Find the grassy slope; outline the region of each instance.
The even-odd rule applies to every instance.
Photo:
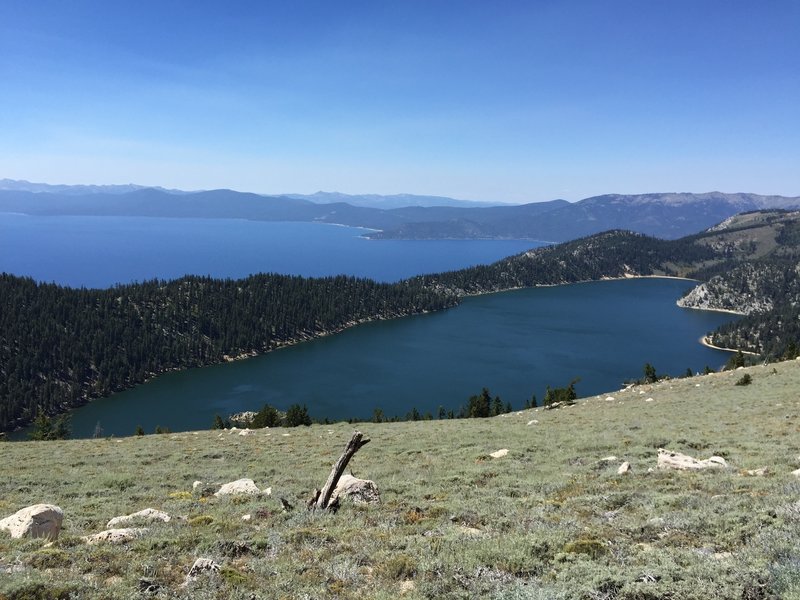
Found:
[[[800,598],[800,481],[789,474],[800,465],[800,362],[748,368],[754,383],[737,387],[738,371],[648,385],[589,399],[569,409],[517,413],[492,419],[360,425],[371,441],[350,463],[356,475],[374,479],[382,490],[383,504],[369,507],[344,506],[336,515],[307,513],[302,506],[311,489],[321,485],[353,429],[348,424],[258,431],[247,437],[210,431],[117,439],[1,444],[0,449],[0,517],[39,501],[61,505],[67,515],[60,540],[49,548],[38,540],[13,540],[0,533],[0,598],[19,598],[39,581],[47,588],[42,598],[71,590],[83,598],[137,598],[140,577],[165,586],[155,597],[230,598],[394,598],[404,589],[406,597],[601,598]],[[153,526],[149,535],[124,546],[84,546],[77,537],[103,530],[108,519],[149,507],[190,518]],[[705,457],[723,455],[732,466],[727,472],[646,472],[655,465],[658,446]],[[189,495],[194,479],[222,482],[249,476],[261,487],[272,486],[272,498],[202,499]],[[220,579],[179,588],[190,566],[199,555],[213,558],[225,566]],[[742,477],[741,470],[770,466],[767,477]],[[616,468],[623,459],[632,462],[633,475],[616,476]],[[283,514],[275,497],[284,496],[299,508]],[[507,457],[492,460],[488,453],[508,447]],[[619,460],[604,466],[597,461],[613,453]]]

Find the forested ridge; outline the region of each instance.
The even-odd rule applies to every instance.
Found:
[[[688,276],[697,265],[707,261],[722,260],[722,255],[713,248],[681,240],[663,240],[632,232],[615,230],[552,246],[538,248],[488,265],[481,265],[457,271],[415,278],[436,289],[458,295],[470,295],[538,285],[554,285],[611,278],[657,275],[664,276]]]
[[[782,356],[800,340],[800,280],[797,257],[800,228],[797,214],[770,213],[750,215],[719,230],[676,240],[664,240],[626,231],[611,231],[552,246],[539,248],[490,264],[387,284],[345,276],[315,279],[269,274],[234,280],[192,276],[168,282],[156,280],[104,289],[73,289],[0,273],[0,431],[30,422],[41,411],[53,416],[95,398],[131,387],[168,370],[210,365],[241,356],[263,353],[284,345],[328,334],[368,320],[392,318],[453,307],[463,296],[541,285],[554,285],[611,278],[655,275],[697,277],[701,274],[717,274],[705,284],[730,293],[734,309],[759,297],[760,311],[711,335],[715,344],[751,350],[771,356]],[[717,292],[708,308],[728,297]]]
[[[386,284],[345,276],[315,279],[278,275],[256,275],[240,280],[188,277],[172,281],[152,281],[103,289],[73,289],[0,273],[0,430],[7,430],[32,420],[40,410],[52,415],[113,392],[128,388],[164,371],[216,364],[237,356],[265,352],[282,345],[324,335],[367,320],[384,319],[443,309],[458,303],[454,296],[430,290],[415,282]]]

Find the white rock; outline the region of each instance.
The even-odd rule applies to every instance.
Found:
[[[726,468],[727,464],[724,458],[717,456],[713,456],[704,460],[698,460],[690,456],[681,453],[669,451],[664,449],[659,449],[657,463],[658,468],[663,469],[692,470],[697,470],[709,468]]]
[[[410,580],[405,580],[400,583],[400,595],[404,595],[414,591],[416,587],[414,581]]]
[[[355,477],[349,474],[344,474],[340,478],[331,496],[331,500],[347,498],[358,504],[363,504],[376,503],[380,502],[380,493],[374,481],[361,479]]]
[[[246,514],[241,517],[242,522],[243,521],[250,521],[252,517],[251,514]]]
[[[192,486],[192,490],[195,491],[196,491],[203,486],[203,482],[199,480],[197,480],[193,482]]]
[[[0,530],[8,530],[12,538],[30,537],[35,538],[47,538],[52,541],[57,540],[63,520],[63,512],[61,508],[55,505],[47,504],[36,504],[22,509],[7,518],[0,520]]]
[[[617,456],[613,455],[612,455],[601,458],[597,461],[600,463],[613,462],[618,460]]]
[[[747,470],[743,473],[749,476],[765,476],[769,471],[768,467],[765,466],[757,469]]]
[[[167,513],[150,508],[148,508],[141,511],[127,515],[113,518],[107,523],[107,528],[110,529],[114,528],[119,525],[126,525],[133,522],[153,522],[157,521],[166,522],[170,522],[170,517]]]
[[[617,474],[620,475],[625,475],[630,473],[631,471],[631,466],[629,462],[625,460],[620,466],[617,470]]]
[[[480,536],[484,533],[479,529],[472,527],[464,525],[459,525],[458,528],[459,532],[469,536]]]
[[[198,558],[191,568],[187,576],[186,583],[187,584],[194,582],[202,575],[210,575],[219,573],[220,569],[220,565],[208,558]]]
[[[538,420],[534,419],[531,420],[527,422],[527,426],[532,426],[530,425],[538,424],[539,422]]]
[[[800,478],[800,469],[798,469],[790,473],[795,477]]]
[[[95,534],[83,537],[82,540],[91,545],[104,542],[115,544],[125,543],[143,536],[149,531],[147,528],[120,528],[116,529],[111,529]]]
[[[504,457],[509,454],[509,450],[504,448],[505,449],[500,449],[494,452],[490,453],[491,458],[499,458]]]
[[[249,429],[244,429],[240,431],[239,430],[239,435],[242,436],[246,436],[250,435],[254,433],[254,431]]]
[[[645,398],[645,402],[652,402],[655,400],[651,397],[650,397],[646,399]]]
[[[260,494],[261,490],[257,487],[252,479],[243,478],[235,481],[224,484],[214,495],[218,497],[228,495],[251,494]]]
[[[609,396],[604,399],[608,402],[613,401],[615,401],[615,398],[613,396]]]

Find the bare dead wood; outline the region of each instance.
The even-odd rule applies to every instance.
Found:
[[[356,430],[348,443],[343,453],[333,466],[330,474],[325,484],[320,492],[315,491],[315,495],[309,502],[309,509],[324,510],[333,508],[333,504],[330,500],[334,490],[347,465],[356,452],[370,441],[369,439],[363,439],[363,434]]]

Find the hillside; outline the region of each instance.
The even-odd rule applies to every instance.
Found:
[[[770,358],[797,357],[800,340],[800,237],[800,215],[795,212],[759,212],[731,218],[703,236],[697,238],[697,242],[726,254],[730,258],[719,265],[711,265],[696,272],[695,277],[707,279],[679,302],[680,306],[716,310],[727,310],[747,315],[742,319],[721,328],[709,336],[711,343],[723,347],[740,349]]]
[[[591,398],[565,409],[526,411],[496,418],[359,425],[371,442],[350,463],[356,475],[374,480],[382,495],[380,505],[344,505],[336,514],[306,512],[303,502],[321,484],[354,428],[347,424],[253,431],[252,435],[214,431],[109,439],[4,444],[0,472],[0,519],[36,502],[60,505],[65,515],[61,536],[52,546],[41,540],[13,540],[0,531],[0,598],[235,598],[486,598],[735,600],[800,597],[800,518],[795,471],[800,465],[797,434],[800,429],[800,364],[794,361],[636,387]],[[85,544],[80,538],[104,530],[109,519],[149,507],[169,513],[171,522],[150,524],[139,538],[123,544]],[[658,447],[702,457],[723,456],[729,467],[705,471],[656,470]],[[201,491],[238,478],[250,478],[271,496],[216,497]],[[186,585],[189,569],[198,557],[213,559],[221,570]],[[628,475],[616,474],[623,460],[633,467]],[[734,385],[746,373],[753,378],[749,386]],[[278,498],[285,498],[294,508],[285,513]],[[502,458],[489,456],[498,449],[509,450]],[[194,480],[208,482],[193,493]]]

